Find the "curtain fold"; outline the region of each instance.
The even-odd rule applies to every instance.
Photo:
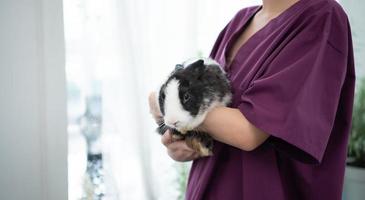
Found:
[[[180,174],[175,162],[168,157],[165,147],[161,144],[159,135],[155,131],[156,125],[150,115],[147,101],[149,92],[157,89],[177,63],[192,57],[203,56],[208,56],[211,48],[219,32],[239,9],[250,5],[259,4],[259,0],[246,1],[238,0],[231,0],[223,2],[218,0],[157,0],[153,1],[145,0],[105,0],[101,1],[73,0],[65,0],[65,7],[68,81],[77,83],[87,95],[89,88],[89,83],[94,80],[100,81],[102,86],[103,127],[102,136],[103,150],[107,164],[114,178],[119,198],[131,200],[152,199],[176,199],[181,195]]]

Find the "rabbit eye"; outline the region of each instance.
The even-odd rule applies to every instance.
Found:
[[[184,95],[183,102],[184,100],[184,104],[185,103],[189,101],[191,97],[189,93],[187,91]]]

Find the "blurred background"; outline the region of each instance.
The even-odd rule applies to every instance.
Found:
[[[261,4],[261,0],[70,0],[0,0],[0,160],[0,199],[63,200],[98,199],[119,200],[161,200],[184,199],[185,188],[191,163],[178,163],[169,158],[159,136],[155,131],[156,125],[149,113],[147,98],[150,92],[156,90],[176,64],[192,57],[208,56],[218,34],[233,16],[242,8]],[[344,187],[344,200],[363,199],[365,188],[365,86],[361,81],[365,74],[365,2],[358,0],[342,0],[338,1],[347,12],[352,28],[357,75],[357,96],[354,115],[354,125],[349,147],[349,158]]]

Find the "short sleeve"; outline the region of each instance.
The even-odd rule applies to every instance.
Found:
[[[292,158],[306,163],[319,164],[323,157],[328,142],[330,137],[341,95],[341,90],[345,77],[347,65],[347,35],[331,36],[325,34],[313,32],[304,32],[299,34],[281,50],[268,66],[260,77],[253,80],[248,88],[242,92],[238,107],[247,119],[254,125],[270,135],[267,142],[279,151]],[[336,38],[342,41],[336,44],[329,42],[328,38]]]

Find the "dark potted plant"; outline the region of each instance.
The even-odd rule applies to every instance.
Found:
[[[348,157],[345,176],[344,197],[345,200],[351,200],[364,199],[365,195],[365,79],[363,79],[358,86],[356,91],[355,102],[353,111],[352,124],[351,134],[349,140],[348,153]]]

